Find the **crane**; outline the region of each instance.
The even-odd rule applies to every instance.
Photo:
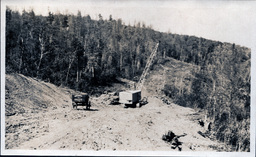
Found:
[[[159,43],[158,42],[155,48],[151,54],[148,60],[144,70],[137,84],[136,88],[137,90],[141,90],[141,89],[143,86],[145,79],[145,78],[152,63],[154,58],[156,55],[156,54],[158,47]]]
[[[158,42],[155,48],[149,57],[143,72],[137,84],[136,89],[137,90],[126,91],[120,92],[119,95],[119,103],[125,104],[125,107],[132,106],[141,107],[143,105],[148,104],[147,99],[145,96],[142,100],[141,97],[141,89],[145,80],[145,78],[156,54],[159,43]]]

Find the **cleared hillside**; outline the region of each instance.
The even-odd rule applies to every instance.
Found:
[[[144,85],[144,89],[145,89],[150,93],[156,95],[166,95],[170,97],[171,99],[175,95],[181,94],[184,90],[188,89],[191,86],[192,80],[191,78],[194,78],[194,73],[198,68],[199,67],[192,64],[191,64],[179,61],[175,59],[168,57],[167,58],[158,60],[151,69],[152,69],[147,76],[147,78]],[[175,91],[175,93],[166,93],[165,89],[166,87],[167,86],[171,86],[178,87],[180,88]]]
[[[170,102],[186,107],[190,107],[203,112],[207,115],[207,119],[212,122],[213,125],[211,135],[221,141],[231,145],[233,151],[250,151],[250,137],[250,84],[248,83],[250,80],[250,59],[244,55],[242,63],[238,64],[236,61],[242,59],[237,56],[235,56],[231,53],[222,53],[217,50],[211,54],[211,59],[215,60],[212,64],[205,66],[198,66],[180,61],[171,58],[159,59],[157,63],[153,67],[145,82],[145,86],[143,89],[154,95],[162,97],[167,96]],[[226,62],[232,62],[232,67],[224,64],[219,64],[225,62],[222,60],[227,60]]]

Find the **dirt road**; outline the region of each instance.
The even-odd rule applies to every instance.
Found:
[[[90,111],[78,107],[78,110],[72,109],[71,95],[74,91],[30,78],[22,75],[7,75],[6,80],[6,95],[5,138],[5,149],[51,150],[86,150],[135,151],[139,150],[148,151],[180,151],[177,149],[172,149],[170,144],[162,140],[162,136],[170,130],[177,135],[187,135],[179,138],[181,144],[182,151],[217,151],[212,148],[219,148],[217,149],[225,152],[224,145],[210,139],[199,134],[199,132],[205,132],[204,128],[199,125],[197,120],[194,120],[196,115],[193,109],[179,106],[175,104],[167,105],[161,99],[148,94],[148,104],[139,108],[125,108],[121,105],[109,105],[111,98],[111,94],[103,94],[98,97],[91,97],[92,106]],[[116,85],[116,89],[120,89],[120,85]]]
[[[164,104],[161,100],[150,96],[148,104],[139,108],[124,108],[120,105],[111,106],[111,105],[106,106],[100,105],[96,105],[92,106],[91,111],[81,109],[75,110],[70,107],[66,108],[52,110],[49,112],[42,113],[33,119],[39,123],[38,127],[32,127],[27,129],[31,137],[28,141],[22,141],[20,145],[13,147],[15,149],[44,149],[87,150],[141,150],[156,150],[160,151],[167,150],[177,150],[175,149],[171,149],[170,145],[162,140],[162,136],[169,130],[171,130],[177,135],[187,134],[186,136],[179,138],[182,143],[182,151],[201,150],[212,150],[209,145],[216,146],[219,144],[199,135],[197,131],[205,131],[196,122],[191,120],[191,115],[195,112],[191,109],[178,106],[174,104],[168,105]],[[21,132],[20,131],[19,136],[25,136],[25,133]],[[91,102],[97,102],[96,98]]]

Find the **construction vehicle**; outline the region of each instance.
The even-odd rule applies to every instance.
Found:
[[[132,91],[133,90],[129,91],[123,91],[119,93],[119,103],[125,104],[125,107],[140,107],[135,105],[139,105],[139,101],[141,100],[141,90],[136,90]]]
[[[143,105],[147,104],[147,99],[145,96],[142,100],[141,97],[141,90],[145,81],[145,79],[149,69],[153,62],[154,57],[156,56],[157,50],[159,44],[158,42],[154,50],[151,54],[149,58],[148,59],[147,63],[141,76],[135,88],[136,88],[135,90],[125,91],[119,93],[119,103],[125,104],[125,107],[141,107]]]
[[[85,106],[87,110],[89,110],[91,106],[91,104],[89,100],[89,95],[87,94],[81,94],[77,95],[72,95],[72,105],[74,109],[77,109],[77,106]]]

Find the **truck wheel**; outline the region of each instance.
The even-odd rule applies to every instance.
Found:
[[[141,104],[140,103],[136,103],[136,108],[140,108],[141,106]]]

